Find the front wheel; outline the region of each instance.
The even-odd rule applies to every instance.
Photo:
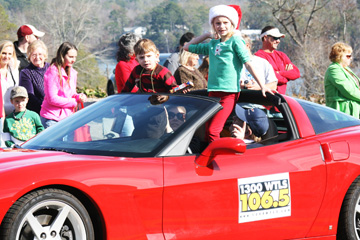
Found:
[[[358,177],[351,185],[346,194],[342,205],[340,214],[338,227],[337,240],[360,240],[360,178]]]
[[[94,240],[94,229],[90,217],[82,203],[78,199],[68,192],[57,189],[45,189],[32,192],[22,197],[14,203],[7,213],[1,225],[1,239],[25,240],[44,239],[64,240],[75,239],[81,239]]]

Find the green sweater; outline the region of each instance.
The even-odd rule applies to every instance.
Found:
[[[344,68],[338,63],[332,63],[328,68],[325,74],[324,83],[325,89],[325,93],[326,105],[330,107],[338,110],[353,116],[360,119],[360,100],[359,79],[352,70],[348,67]]]
[[[9,114],[5,119],[3,132],[6,133],[7,131],[10,135],[18,140],[22,141],[26,141],[34,136],[38,133],[44,130],[44,128],[41,122],[40,117],[37,113],[30,110],[27,110],[22,112],[14,113]],[[15,144],[12,140],[5,141],[6,146],[11,147]]]
[[[209,63],[210,61],[208,80],[208,91],[236,92],[240,92],[240,77],[242,68],[244,63],[248,62],[250,58],[248,51],[245,46],[243,39],[239,35],[235,35],[223,43],[218,39],[213,39],[208,43],[193,44],[189,46],[189,51],[198,54],[209,55]]]

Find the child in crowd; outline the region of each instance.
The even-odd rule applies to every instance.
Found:
[[[159,60],[159,52],[155,45],[151,40],[147,39],[141,39],[135,44],[134,49],[136,58],[139,63],[139,65],[134,68],[122,91],[123,92],[129,92],[137,85],[139,89],[139,92],[148,92],[152,93],[167,92],[176,87],[177,87],[176,80],[168,69],[158,64]]]
[[[208,80],[208,88],[209,96],[221,98],[220,102],[223,107],[207,124],[207,131],[208,141],[211,142],[219,138],[222,130],[227,119],[233,110],[240,93],[240,85],[239,80],[243,64],[254,77],[260,86],[264,96],[266,92],[273,94],[271,90],[267,88],[259,78],[250,62],[250,57],[240,34],[235,34],[238,23],[240,14],[233,6],[219,5],[211,8],[209,12],[209,23],[212,27],[214,33],[206,33],[193,39],[183,47],[185,50],[199,54],[209,55],[209,63],[210,61]],[[209,38],[213,38],[207,43],[200,43]]]
[[[73,67],[76,61],[78,49],[73,43],[65,42],[60,45],[57,51],[56,57],[52,59],[50,67],[47,70],[44,75],[44,99],[41,108],[40,113],[42,124],[46,128],[71,115],[78,104],[84,103],[87,99],[86,95],[82,93],[78,94],[76,90],[77,82],[77,72]]]
[[[27,91],[24,87],[20,86],[15,86],[11,91],[10,98],[11,102],[14,106],[15,110],[5,118],[4,127],[4,139],[6,147],[14,147],[15,144],[20,145],[20,144],[36,135],[38,133],[44,130],[44,128],[41,122],[40,117],[37,113],[26,109],[26,106],[29,100]]]

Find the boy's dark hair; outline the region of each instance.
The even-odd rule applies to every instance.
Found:
[[[190,32],[186,32],[188,33],[183,34],[180,39],[179,44],[180,46],[184,46],[185,43],[188,42],[196,36],[192,33]]]

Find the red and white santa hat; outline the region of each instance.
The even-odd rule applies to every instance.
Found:
[[[234,7],[229,6],[225,5],[218,5],[211,8],[210,7],[209,14],[209,24],[212,25],[213,19],[220,16],[226,17],[230,20],[234,27],[235,28],[237,29],[239,24],[239,15],[237,11]]]
[[[237,11],[238,15],[238,23],[236,29],[239,30],[240,26],[241,19],[242,17],[242,13],[241,9],[239,5],[227,5],[231,7],[232,7]]]

